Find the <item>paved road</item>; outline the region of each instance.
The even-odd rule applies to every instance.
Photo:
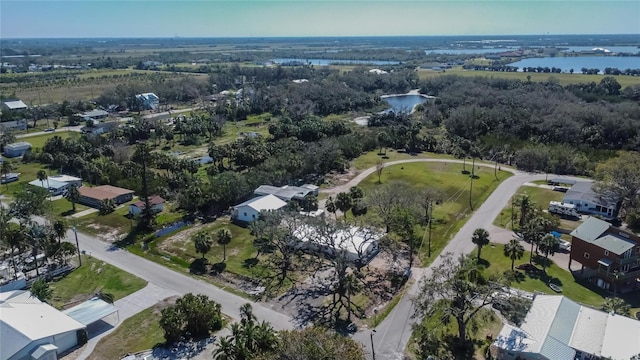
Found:
[[[151,284],[162,288],[169,293],[182,294],[190,293],[199,294],[204,294],[221,304],[224,313],[238,319],[240,318],[239,307],[243,304],[248,302],[252,304],[254,312],[259,319],[268,321],[277,329],[291,329],[296,327],[289,317],[278,312],[260,303],[254,303],[203,281],[195,279],[186,274],[181,273],[135,255],[85,234],[77,233],[80,249],[90,255],[146,280]],[[75,242],[74,234],[71,229],[67,235],[68,241]]]
[[[524,183],[536,180],[545,180],[545,174],[531,174],[509,169],[504,169],[515,174],[503,182],[472,215],[465,224],[444,249],[442,253],[453,253],[454,255],[467,254],[473,251],[475,246],[470,240],[475,229],[480,228],[489,228],[502,209],[508,204],[509,200]],[[420,285],[419,278],[415,283],[408,289],[394,309],[377,328],[373,338],[375,349],[376,359],[393,360],[405,358],[403,354],[411,334],[411,326],[414,322],[411,317],[414,311],[411,299],[418,293]],[[364,344],[367,350],[371,353],[370,331],[362,331],[354,335],[354,339]],[[429,267],[419,272],[417,278],[428,276],[432,273],[432,269],[440,265],[442,258],[438,256]],[[425,159],[416,159],[413,161],[425,161]],[[489,166],[491,165],[475,164],[482,166]],[[451,162],[458,162],[454,160],[447,160]]]

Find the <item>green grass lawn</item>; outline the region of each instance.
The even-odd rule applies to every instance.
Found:
[[[99,212],[92,213],[76,220],[76,226],[80,231],[94,235],[107,234],[118,235],[123,234],[129,231],[132,225],[136,224],[126,217],[129,210],[129,202],[118,208],[112,213],[105,215],[100,215]]]
[[[25,141],[31,144],[33,149],[42,148],[47,140],[54,136],[58,136],[64,139],[71,137],[71,136],[78,137],[81,135],[77,132],[61,131],[58,131],[45,134],[32,136],[27,137],[18,139],[20,141]]]
[[[458,66],[443,72],[428,70],[419,70],[418,74],[421,79],[425,79],[445,75],[454,75],[476,77],[474,76],[500,78],[516,80],[527,81],[527,76],[530,76],[531,81],[538,82],[546,82],[551,78],[555,78],[560,85],[564,85],[582,83],[589,83],[593,82],[598,83],[607,75],[600,74],[596,75],[589,75],[578,73],[571,74],[567,73],[555,74],[545,73],[511,72],[478,71],[472,70],[465,70]],[[640,84],[640,78],[632,76],[618,75],[620,76],[613,76],[623,88],[628,86]]]
[[[50,201],[51,208],[50,206],[51,213],[57,216],[68,216],[73,214],[72,207],[72,203],[65,199],[66,198],[62,198],[57,200]],[[76,213],[89,209],[90,208],[86,206],[81,204],[76,203]]]
[[[353,160],[352,164],[356,169],[363,170],[375,166],[379,162],[386,162],[400,160],[423,158],[433,158],[454,159],[454,157],[445,154],[427,153],[421,153],[413,155],[403,152],[399,152],[392,149],[387,149],[385,158],[379,154],[379,149],[377,149],[366,153]]]
[[[471,214],[472,210],[469,206],[469,193],[470,177],[461,173],[463,165],[455,163],[409,163],[386,167],[381,177],[382,184],[395,180],[403,181],[418,188],[431,187],[440,190],[444,195],[445,202],[440,205],[434,206],[432,229],[432,255],[431,259],[427,258],[427,242],[425,238],[419,255],[424,264],[428,264],[431,260],[436,257],[448,242],[463,225],[467,216]],[[473,181],[472,203],[473,209],[477,209],[495,189],[499,183],[513,174],[503,171],[498,172],[498,181],[494,179],[493,169],[481,167],[476,169],[475,173],[479,178]],[[372,174],[360,183],[365,195],[376,187],[378,178],[376,174]],[[425,228],[418,228],[418,234],[426,235]],[[469,171],[470,165],[466,165]]]
[[[115,331],[100,340],[91,354],[88,359],[99,360],[118,360],[126,353],[134,353],[152,348],[156,346],[164,343],[164,333],[159,324],[161,316],[161,311],[164,303],[160,303],[137,314],[123,321]]]
[[[512,201],[519,198],[524,195],[528,195],[535,205],[543,209],[547,209],[550,201],[561,201],[564,197],[564,193],[543,188],[528,186],[521,186],[512,199]],[[501,227],[510,228],[510,223],[512,215],[512,211],[511,200],[508,205],[503,209],[493,223],[495,225]],[[571,223],[578,223],[575,221],[568,221]],[[517,213],[517,205],[515,208]],[[571,225],[568,222],[567,225]],[[577,224],[573,227],[577,226]]]
[[[82,265],[74,271],[61,279],[51,283],[51,287],[53,294],[51,301],[52,305],[56,307],[60,307],[67,304],[88,299],[94,294],[99,291],[112,294],[115,300],[122,298],[146,286],[147,282],[135,276],[121,270],[104,262],[89,256],[84,255],[82,258]]]
[[[587,284],[579,283],[570,272],[562,268],[558,267],[555,263],[551,263],[547,268],[547,276],[531,276],[522,271],[517,271],[523,275],[521,278],[511,283],[512,287],[531,292],[535,291],[548,294],[557,294],[546,284],[551,281],[561,286],[563,290],[562,294],[571,299],[577,302],[596,307],[600,307],[608,293],[601,290],[596,287],[592,287]],[[489,273],[500,275],[511,268],[511,260],[503,255],[503,249],[504,245],[498,244],[492,244],[483,248],[482,253],[482,259],[487,261],[489,265],[488,269]],[[523,258],[514,262],[516,266],[524,263],[528,263],[530,255],[530,251],[525,251]],[[529,244],[523,243],[524,248],[529,249]],[[541,265],[537,266],[541,269]]]

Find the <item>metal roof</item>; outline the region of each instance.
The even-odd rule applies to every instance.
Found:
[[[5,148],[6,149],[18,150],[20,149],[27,148],[31,148],[32,145],[28,142],[22,141],[23,142],[18,142],[6,145]]]
[[[100,320],[101,319],[118,311],[118,309],[112,304],[106,302],[99,298],[95,297],[91,299],[62,312],[65,314],[84,325],[87,326]]]
[[[570,233],[571,235],[588,242],[592,242],[597,239],[609,229],[610,224],[602,220],[598,219],[594,217],[589,217],[579,226]]]
[[[82,324],[56,309],[32,296],[30,291],[16,290],[8,292],[0,293],[0,307],[2,316],[0,318],[0,359],[7,359],[34,341],[85,328]]]
[[[563,202],[567,203],[572,201],[570,200],[579,200],[594,204],[603,206],[611,208],[616,206],[616,202],[605,198],[595,192],[592,188],[593,183],[586,181],[578,181],[566,192],[563,201]]]
[[[11,110],[16,110],[25,109],[29,107],[22,101],[20,100],[14,100],[12,101],[5,101],[4,103],[7,108]]]
[[[617,236],[613,234],[608,234],[595,240],[593,243],[594,244],[617,255],[621,255],[635,246],[635,243],[627,239]]]
[[[237,205],[233,208],[237,209],[244,206],[247,206],[259,212],[265,210],[277,210],[287,205],[288,204],[277,197],[273,195],[266,195],[260,197],[254,198]]]
[[[616,359],[627,359],[636,354],[640,353],[640,321],[623,316],[608,313],[580,305],[561,295],[537,295],[521,327],[505,325],[494,343],[497,346],[508,351],[513,351],[524,353],[540,354],[549,359],[573,359],[576,350],[589,354]]]
[[[31,185],[39,187],[46,189],[59,189],[69,185],[69,183],[60,181],[53,179],[48,178],[41,181],[37,179],[30,182],[28,183]]]

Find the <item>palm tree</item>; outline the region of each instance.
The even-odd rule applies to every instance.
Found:
[[[231,232],[226,228],[222,228],[217,231],[217,235],[218,243],[222,245],[223,245],[223,262],[227,261],[226,260],[226,245],[229,244],[232,238]]]
[[[516,259],[522,259],[524,252],[524,248],[517,239],[513,238],[504,246],[504,255],[512,260],[511,265],[511,270],[514,271],[514,263]]]
[[[332,197],[330,196],[326,201],[325,206],[326,210],[330,213],[333,213],[337,221],[337,216],[336,211],[337,213],[337,208],[334,201]]]
[[[235,346],[233,342],[230,337],[224,337],[220,338],[218,345],[216,349],[213,353],[213,360],[236,360],[235,351]]]
[[[522,228],[527,221],[530,214],[534,207],[534,203],[529,196],[525,194],[517,200],[516,204],[520,209],[520,214],[519,227]]]
[[[12,266],[14,271],[14,278],[18,275],[17,267],[14,255],[16,250],[20,251],[26,248],[27,242],[23,228],[11,223],[12,216],[6,208],[0,206],[0,246],[10,249]]]
[[[524,227],[521,228],[521,233],[524,240],[531,243],[531,246],[529,263],[532,263],[533,256],[534,250],[534,245],[537,245],[540,241],[543,231],[536,220],[533,219],[524,224]]]
[[[546,234],[540,242],[539,248],[545,256],[545,260],[543,263],[543,272],[547,273],[546,272],[546,267],[548,260],[548,256],[555,254],[558,249],[559,249],[559,245],[558,241],[555,236],[550,234]]]
[[[474,231],[471,241],[478,246],[477,258],[478,260],[480,259],[482,247],[489,244],[490,241],[489,234],[486,230],[482,228],[479,228]]]
[[[253,313],[252,311],[252,307],[250,303],[245,303],[240,307],[241,323],[244,324],[249,322],[253,322],[258,319],[257,318]]]
[[[44,182],[46,179],[48,184],[47,189],[48,191],[49,186],[48,180],[48,176],[45,170],[39,170],[37,173],[37,179],[41,181],[41,184],[44,189]]]
[[[628,316],[631,306],[622,299],[620,298],[614,297],[612,298],[607,298],[604,302],[601,308],[604,311],[609,312],[613,312],[620,315]]]
[[[16,169],[16,164],[15,166],[14,162],[9,159],[3,159],[2,163],[1,164],[1,171],[2,175],[6,178],[7,175],[12,171]],[[9,182],[7,180],[6,185],[7,190],[9,186]]]
[[[67,225],[64,220],[60,219],[58,219],[52,224],[51,233],[52,237],[60,243],[62,239],[66,237],[67,227]]]
[[[267,351],[276,350],[278,343],[278,338],[272,326],[267,322],[263,321],[258,326],[255,331],[256,341],[258,347],[262,352]]]
[[[26,232],[27,238],[32,248],[32,254],[35,268],[36,272],[36,276],[39,276],[39,264],[37,260],[38,250],[39,248],[43,248],[47,240],[47,233],[44,228],[40,225],[36,224],[31,224]]]
[[[75,186],[71,186],[66,192],[64,196],[68,201],[72,203],[72,210],[75,214],[76,208],[76,204],[80,199],[80,194],[79,189]]]
[[[46,302],[50,299],[52,294],[52,290],[50,289],[49,284],[42,278],[38,278],[31,286],[30,291],[32,295],[42,302]]]
[[[212,246],[213,241],[209,233],[205,230],[201,230],[194,235],[193,239],[195,247],[197,253],[202,253],[202,259],[205,259],[205,255],[209,252]]]

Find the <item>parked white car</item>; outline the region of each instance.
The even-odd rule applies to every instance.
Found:
[[[571,250],[571,243],[567,241],[563,240],[559,240],[559,249],[566,252],[570,252]]]

